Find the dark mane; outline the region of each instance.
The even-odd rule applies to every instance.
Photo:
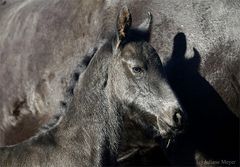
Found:
[[[57,126],[60,121],[60,120],[68,110],[69,105],[71,102],[74,95],[74,89],[76,85],[76,84],[79,80],[80,75],[82,74],[87,67],[92,58],[96,52],[97,50],[96,46],[95,48],[90,49],[86,55],[82,58],[81,59],[73,71],[70,76],[69,83],[66,90],[64,97],[64,101],[60,101],[60,112],[54,115],[52,119],[46,124],[41,127],[40,130],[40,135],[42,132],[46,132],[52,129]]]
[[[70,80],[64,96],[64,101],[62,101],[61,100],[60,105],[63,110],[62,113],[66,112],[66,110],[71,100],[74,95],[74,89],[78,81],[80,76],[87,67],[92,58],[96,52],[97,50],[97,48],[92,48],[94,49],[90,49],[88,53],[83,57],[77,65],[70,76]]]

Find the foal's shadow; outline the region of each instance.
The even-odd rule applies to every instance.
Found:
[[[239,120],[230,110],[216,91],[209,83],[199,72],[199,69],[201,60],[201,56],[198,51],[194,47],[194,56],[189,59],[185,58],[186,49],[187,49],[186,37],[184,33],[178,33],[174,39],[174,44],[172,56],[165,66],[169,81],[170,84],[188,115],[188,127],[185,135],[180,138],[175,148],[171,152],[176,164],[195,164],[195,152],[198,151],[202,153],[205,158],[213,160],[238,160],[239,155],[238,151],[239,147]]]

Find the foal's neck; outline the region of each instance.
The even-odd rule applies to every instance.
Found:
[[[88,157],[84,157],[84,161],[88,162],[92,162],[91,166],[99,166],[96,164],[102,163],[107,164],[115,158],[118,146],[119,136],[119,124],[120,124],[116,106],[109,98],[106,93],[106,82],[107,78],[106,75],[107,71],[105,64],[103,64],[107,62],[102,59],[99,61],[98,57],[94,57],[87,69],[82,75],[79,82],[78,82],[74,91],[74,95],[70,105],[69,106],[65,116],[58,128],[58,132],[56,133],[56,137],[59,138],[59,144],[65,147],[68,147],[70,151],[77,149],[81,149],[81,155],[89,155]],[[98,76],[101,74],[103,76]]]

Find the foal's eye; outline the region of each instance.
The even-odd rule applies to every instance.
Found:
[[[139,67],[133,67],[132,70],[134,73],[142,73],[143,72],[143,68]]]

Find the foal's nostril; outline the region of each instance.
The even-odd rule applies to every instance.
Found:
[[[173,120],[176,126],[181,126],[182,124],[182,116],[181,111],[176,111],[173,116]]]

